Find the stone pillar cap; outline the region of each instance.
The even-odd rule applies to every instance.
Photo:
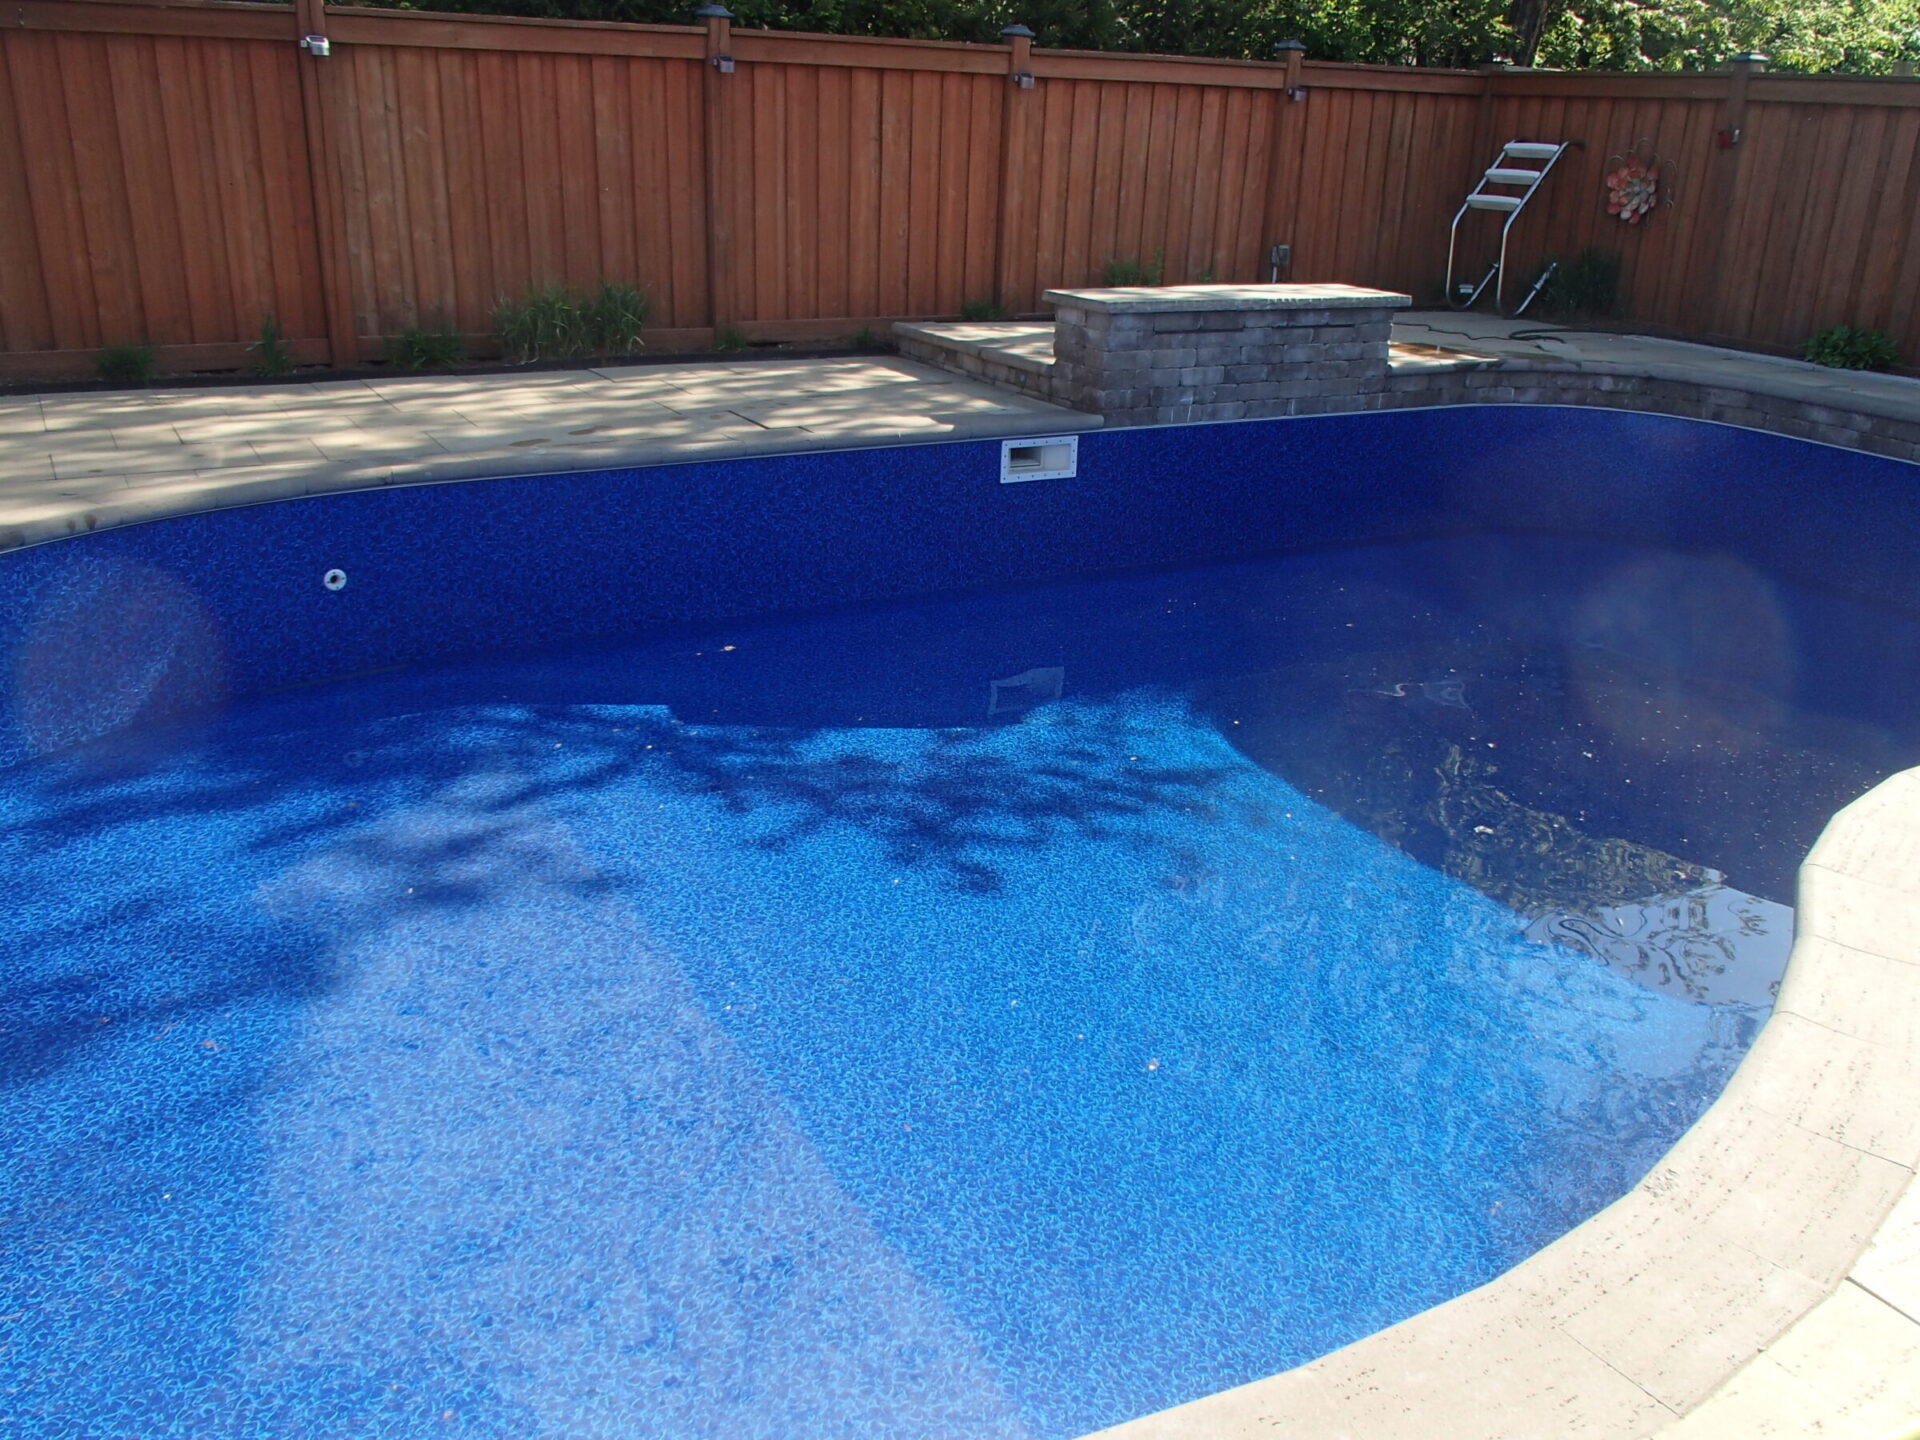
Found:
[[[1411,295],[1342,284],[1269,284],[1261,285],[1198,285],[1047,290],[1041,299],[1054,305],[1109,312],[1250,311],[1300,309],[1315,310],[1353,308],[1409,308],[1413,303]]]

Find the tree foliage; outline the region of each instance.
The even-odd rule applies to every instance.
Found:
[[[1566,7],[1543,38],[1540,63],[1572,68],[1681,70],[1711,67],[1738,53],[1766,54],[1773,69],[1887,74],[1896,61],[1920,59],[1920,0],[1600,0]]]
[[[1920,0],[730,0],[739,25],[832,33],[991,41],[1008,22],[1030,25],[1040,46],[1266,58],[1279,38],[1299,37],[1315,58],[1374,63],[1469,67],[1494,58],[1566,68],[1669,70],[1709,68],[1745,51],[1764,53],[1777,69],[1886,73],[1900,60],[1920,60]],[[654,23],[687,23],[695,6],[687,0],[360,0],[410,8]]]

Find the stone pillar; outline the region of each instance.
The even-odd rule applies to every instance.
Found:
[[[1054,397],[1063,404],[1103,415],[1111,425],[1175,423],[1327,413],[1375,408],[1386,386],[1392,314],[1412,304],[1409,295],[1344,285],[1209,285],[1047,291],[1043,298],[1056,306]]]

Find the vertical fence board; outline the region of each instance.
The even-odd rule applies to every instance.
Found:
[[[969,76],[966,101],[971,113],[972,156],[967,170],[966,235],[962,250],[964,294],[999,301],[999,279],[995,269],[1000,221],[1000,170],[1004,148],[1002,132],[1004,109],[1003,94],[1012,88],[1007,81],[985,76]]]
[[[185,295],[189,319],[189,343],[204,344],[237,337],[242,331],[231,304],[231,288],[227,281],[227,249],[224,228],[216,223],[215,176],[204,160],[210,149],[205,114],[194,79],[199,46],[179,37],[155,37],[152,52],[158,103],[156,122],[165,147],[166,168],[180,235],[182,267],[177,280]]]
[[[1237,228],[1240,249],[1239,268],[1243,280],[1257,281],[1266,279],[1265,189],[1270,172],[1274,132],[1273,109],[1275,98],[1270,91],[1247,90],[1246,156],[1239,174],[1241,192]]]
[[[939,130],[935,214],[936,222],[932,248],[934,259],[932,288],[934,309],[950,313],[957,310],[965,299],[979,298],[966,294],[964,258],[967,173],[971,148],[971,107],[966,103],[964,74],[940,75],[935,97]]]
[[[41,262],[41,248],[33,227],[34,215],[17,104],[10,72],[10,57],[19,42],[14,36],[0,34],[0,347],[15,353],[56,348],[55,328],[49,308],[46,279]]]
[[[911,314],[908,281],[908,231],[911,215],[908,184],[910,167],[912,77],[904,72],[889,70],[880,74],[880,174],[876,210],[879,238],[876,278],[876,314]]]
[[[1120,116],[1115,157],[1115,203],[1112,245],[1115,254],[1137,259],[1144,266],[1152,265],[1153,248],[1146,244],[1143,209],[1147,174],[1146,157],[1150,137],[1151,87],[1127,85],[1118,88],[1117,102]]]
[[[681,327],[703,324],[710,311],[713,278],[708,271],[707,235],[712,225],[703,183],[711,137],[707,135],[703,121],[703,68],[699,63],[663,60],[658,64],[667,74],[670,94],[678,98],[670,113],[675,114],[678,128],[661,138],[669,177],[668,194],[672,201],[673,273],[675,280],[673,323]],[[675,137],[688,137],[683,143],[673,144]]]
[[[480,57],[450,51],[437,54],[440,124],[449,141],[445,173],[447,188],[447,220],[453,243],[452,261],[454,292],[449,320],[464,333],[482,332],[488,327],[493,304],[501,297],[495,277],[495,250],[488,233],[492,212],[481,91],[477,80]]]
[[[178,282],[186,267],[177,207],[170,189],[148,183],[130,184],[127,196],[130,224],[138,242],[132,247],[146,338],[155,344],[183,344],[193,342],[188,293]],[[150,40],[115,37],[105,47],[117,125],[115,143],[129,177],[165,176],[169,167],[154,43]]]
[[[1033,121],[1033,146],[1038,155],[1032,201],[1034,217],[1032,236],[1033,261],[1030,277],[1020,299],[1022,308],[1038,305],[1038,296],[1049,286],[1056,284],[1064,269],[1068,152],[1063,142],[1075,97],[1070,85],[1058,84],[1044,87],[1027,108],[1041,111]],[[1022,237],[1016,232],[1011,241],[1018,246]]]
[[[1804,214],[1798,204],[1785,207],[1785,213],[1772,216],[1773,202],[1783,179],[1805,175],[1820,139],[1821,124],[1806,124],[1806,117],[1781,113],[1779,107],[1757,105],[1749,112],[1752,129],[1771,140],[1763,181],[1753,164],[1761,154],[1750,157],[1748,175],[1756,201],[1747,208],[1751,220],[1766,214],[1773,223],[1752,225],[1759,244],[1749,253],[1752,257],[1733,271],[1744,278],[1745,293],[1738,311],[1739,333],[1765,335],[1774,329],[1775,296],[1786,289],[1800,260],[1797,243]]]
[[[255,109],[262,126],[260,138],[264,208],[268,235],[267,258],[272,277],[275,316],[285,334],[314,338],[327,332],[325,301],[321,286],[318,228],[305,132],[304,109],[296,72],[297,54],[253,42],[245,51]]]
[[[1170,253],[1177,257],[1179,275],[1188,280],[1199,280],[1210,263],[1195,226],[1197,183],[1196,167],[1200,135],[1202,92],[1196,86],[1184,85],[1173,89],[1166,180],[1166,224]]]
[[[566,219],[561,179],[562,150],[557,113],[559,103],[554,65],[563,58],[542,54],[516,56],[520,90],[519,116],[522,134],[521,192],[527,217],[531,268],[530,284],[544,286],[565,282],[567,275]]]
[[[1889,158],[1885,142],[1886,111],[1864,107],[1847,107],[1846,124],[1839,130],[1838,151],[1829,159],[1835,168],[1831,207],[1821,218],[1815,248],[1802,253],[1813,262],[1803,265],[1801,276],[1791,295],[1783,329],[1788,338],[1827,324],[1856,312],[1855,280],[1866,218],[1872,214],[1872,197],[1884,183],[1885,168]]]
[[[1411,267],[1407,246],[1412,237],[1407,221],[1413,208],[1413,156],[1420,152],[1428,116],[1420,102],[1424,96],[1391,96],[1387,125],[1387,140],[1382,153],[1383,172],[1374,218],[1376,253],[1370,274],[1403,283]]]
[[[86,261],[92,277],[102,334],[107,343],[126,343],[147,338],[133,268],[130,219],[114,127],[114,99],[102,47],[70,34],[56,39],[56,65],[65,94]],[[228,53],[224,46],[216,53],[224,62]]]
[[[1884,182],[1876,188],[1876,212],[1864,247],[1856,310],[1862,324],[1876,328],[1892,328],[1895,324],[1897,285],[1903,257],[1915,248],[1905,242],[1914,233],[1916,188],[1920,183],[1920,165],[1916,165],[1916,141],[1920,139],[1920,111],[1903,111],[1894,119]]]
[[[1666,234],[1665,263],[1660,266],[1644,296],[1650,315],[1666,324],[1678,324],[1705,204],[1703,167],[1712,156],[1714,107],[1698,102],[1674,101],[1665,106],[1656,143],[1661,154],[1672,159],[1674,171],[1662,181],[1670,191],[1648,223]]]
[[[885,313],[881,288],[882,215],[881,196],[883,136],[882,75],[872,70],[854,70],[847,75],[848,130],[845,145],[848,179],[848,313],[854,315],[879,315]]]
[[[908,228],[906,236],[907,276],[907,303],[911,314],[939,314],[939,166],[942,140],[941,75],[915,70],[909,79],[907,172]]]
[[[843,316],[855,313],[850,307],[853,288],[853,259],[849,240],[855,223],[850,161],[852,138],[850,72],[842,67],[822,68],[818,74],[817,186],[819,200],[814,232],[818,255],[816,288],[813,314]]]
[[[467,237],[453,233],[448,171],[453,152],[466,138],[448,133],[443,122],[439,69],[432,51],[420,50],[398,56],[404,63],[396,68],[412,268],[415,278],[411,308],[419,323],[438,330],[457,324],[458,312],[455,252],[467,249]]]
[[[601,279],[621,283],[637,283],[641,272],[637,239],[639,224],[635,211],[636,194],[631,185],[633,166],[631,152],[635,127],[626,72],[632,62],[605,56],[590,58],[587,78],[590,94],[598,232],[596,237],[597,267]]]
[[[356,77],[361,85],[362,120],[360,156],[365,169],[365,201],[368,218],[369,264],[373,282],[372,324],[365,333],[376,335],[392,333],[412,323],[418,290],[412,270],[413,260],[398,109],[394,93],[394,53],[386,51],[356,57]]]
[[[32,202],[58,348],[98,346],[103,343],[101,306],[97,303],[94,272],[89,262],[79,188],[74,182],[73,143],[55,36],[10,36],[11,73],[20,103],[20,126]]]
[[[813,67],[794,67],[788,71],[787,167],[788,171],[788,299],[785,313],[788,318],[804,318],[822,314],[819,301],[820,270],[824,264],[844,265],[844,256],[829,258],[821,253],[818,243],[820,210],[827,205],[844,205],[844,195],[822,195],[819,180],[819,70]]]
[[[1910,364],[1914,362],[1916,348],[1920,348],[1920,245],[1912,244],[1912,237],[1920,231],[1920,154],[1916,156],[1909,174],[1905,202],[1901,208],[1905,224],[1903,235],[1906,240],[1889,304],[1889,328],[1896,337],[1905,337],[1906,345],[1904,352]]]

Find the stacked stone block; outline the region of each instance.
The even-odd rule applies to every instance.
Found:
[[[1176,423],[1328,413],[1377,408],[1386,389],[1392,315],[1412,302],[1407,295],[1336,285],[1271,285],[1049,291],[1044,298],[1056,305],[1054,399],[1074,408],[1103,415],[1110,425]]]

